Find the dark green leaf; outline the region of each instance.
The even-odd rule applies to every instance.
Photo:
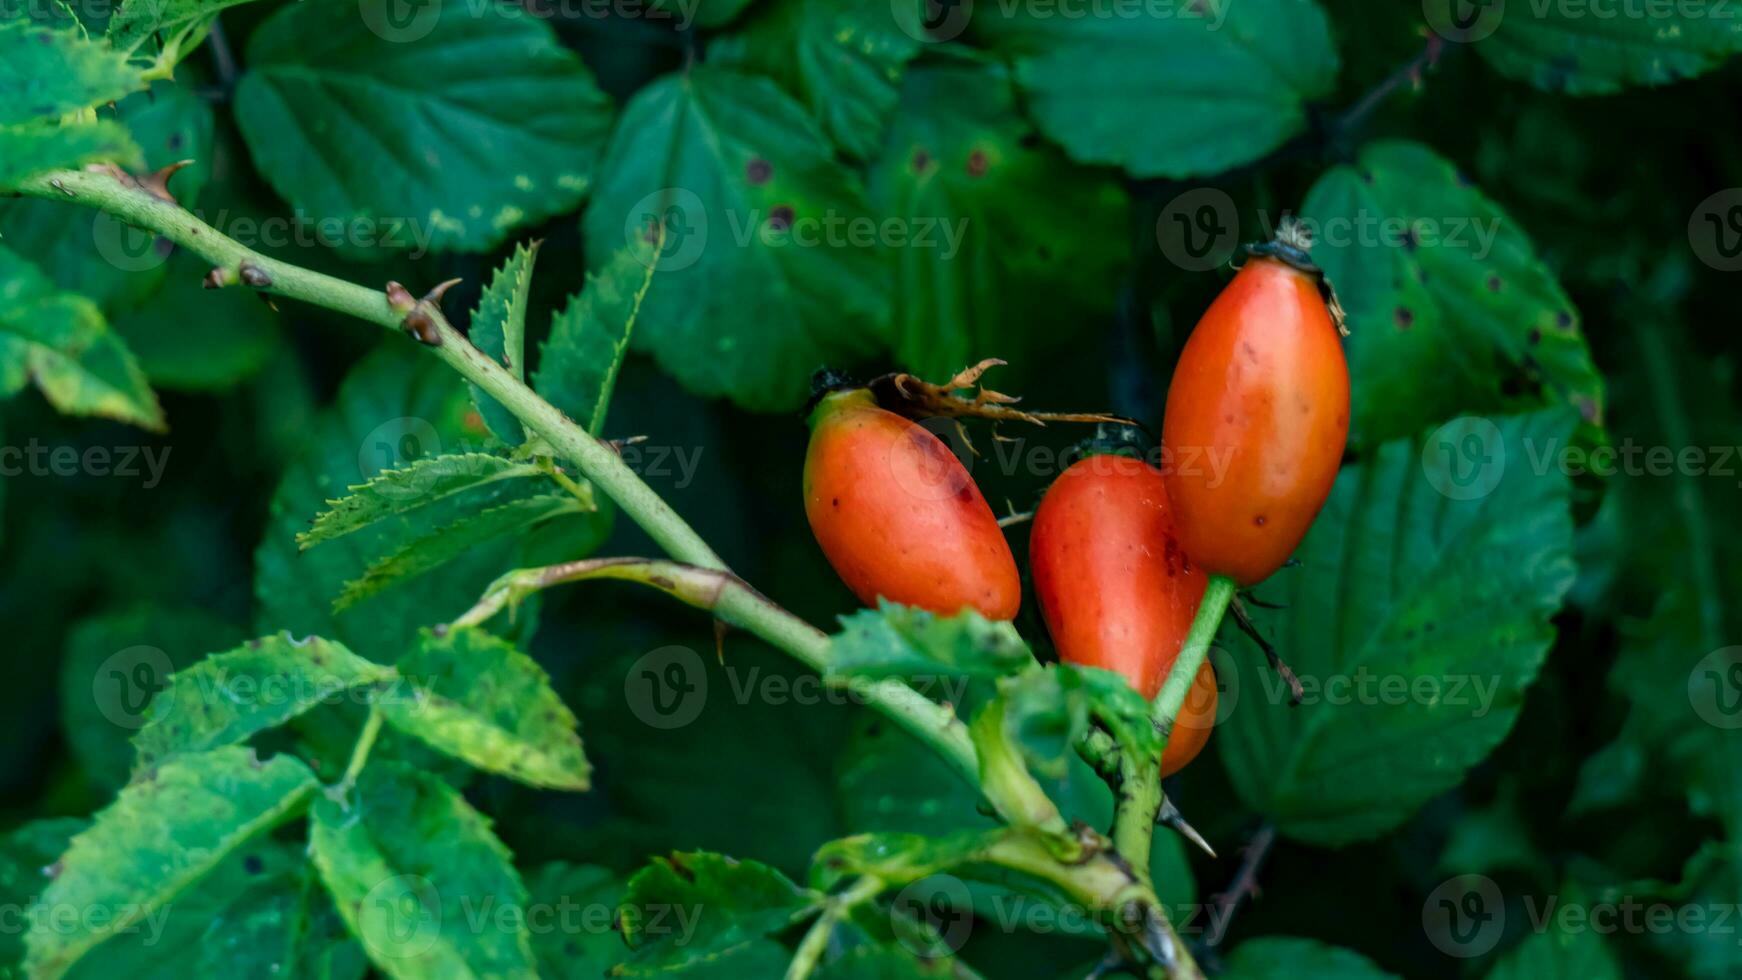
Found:
[[[1742,971],[1742,946],[1735,941],[1735,932],[1731,927],[1737,895],[1742,892],[1742,846],[1733,841],[1709,840],[1687,862],[1678,883],[1632,882],[1599,894],[1599,901],[1615,905],[1654,897],[1677,907],[1678,927],[1664,930],[1648,929],[1646,937],[1657,950],[1672,958],[1692,980],[1727,980]],[[1654,903],[1646,907],[1649,914],[1664,906]],[[1598,954],[1592,959],[1600,964],[1608,957]]]
[[[537,662],[504,640],[472,627],[438,636],[425,631],[420,646],[396,665],[406,683],[385,698],[382,705],[389,723],[440,750],[487,771],[504,775],[534,786],[577,791],[588,789],[591,768],[584,756],[575,718],[550,685],[549,678]]]
[[[899,27],[889,5],[878,0],[850,0],[826,4],[795,0],[770,0],[741,30],[709,44],[710,63],[746,69],[773,77],[784,89],[805,103],[831,140],[846,153],[860,160],[872,159],[882,147],[884,131],[896,107],[898,86],[904,66],[920,52],[920,42]]]
[[[235,649],[214,654],[173,674],[167,689],[152,701],[145,725],[135,737],[139,770],[156,766],[172,756],[239,743],[322,704],[351,689],[385,683],[395,678],[394,670],[367,661],[340,645],[315,636],[296,641],[286,633],[258,639]]]
[[[1690,5],[1667,4],[1608,9],[1597,4],[1534,3],[1507,8],[1503,5],[1482,10],[1467,29],[1474,49],[1497,71],[1547,91],[1581,95],[1609,94],[1634,85],[1655,86],[1673,83],[1714,70],[1742,48],[1742,21],[1722,3]],[[1430,12],[1430,27],[1443,28],[1435,20]],[[1455,39],[1458,25],[1449,25]]]
[[[375,763],[366,769],[347,806],[323,797],[311,809],[310,855],[340,911],[378,969],[396,980],[423,980],[435,977],[529,977],[536,974],[525,918],[526,889],[512,865],[509,852],[493,833],[488,819],[474,810],[456,790],[430,775],[393,764]],[[485,928],[476,928],[467,915],[488,908]]]
[[[1039,352],[1082,339],[1085,326],[1108,320],[1118,281],[1129,258],[1126,196],[1108,175],[1070,165],[1056,149],[1036,142],[1018,108],[1007,68],[965,59],[940,59],[911,68],[902,87],[902,108],[869,178],[871,200],[878,211],[906,224],[902,240],[886,242],[895,265],[894,346],[899,362],[919,375],[946,377],[986,356],[999,356],[1020,364]]]
[[[1026,15],[990,10],[972,21],[972,34],[1011,56],[1030,111],[1043,131],[1081,162],[1118,165],[1136,177],[1181,177],[1219,173],[1259,158],[1305,128],[1307,103],[1330,94],[1339,65],[1326,17],[1313,0],[1251,0],[1247,2],[1174,5],[1163,15],[1068,17],[1038,8]]]
[[[64,735],[91,781],[106,788],[118,788],[128,780],[135,754],[131,740],[147,723],[151,703],[168,685],[173,672],[191,666],[212,650],[224,649],[244,640],[244,631],[197,608],[147,605],[84,619],[68,635],[60,676],[61,714]]]
[[[549,24],[507,4],[445,0],[422,7],[402,24],[388,16],[389,4],[365,4],[362,11],[317,3],[285,6],[253,33],[248,48],[248,69],[236,91],[236,116],[259,171],[296,209],[315,215],[374,221],[381,246],[418,251],[488,251],[519,228],[574,208],[587,192],[610,122],[610,105],[579,58],[559,45]]]
[[[517,246],[513,255],[499,268],[482,294],[479,305],[472,315],[468,337],[479,350],[503,364],[518,379],[525,381],[525,330],[532,279],[539,243]],[[476,386],[471,385],[473,400],[489,428],[500,440],[511,446],[520,445],[525,436],[520,422],[506,407]]]
[[[532,929],[532,946],[538,962],[539,976],[545,980],[597,980],[630,952],[613,924],[627,886],[609,870],[593,866],[553,863],[541,867],[526,876],[529,923],[547,922],[553,927]]]
[[[300,546],[305,548],[358,531],[388,518],[404,514],[443,499],[501,481],[531,478],[543,474],[537,465],[486,453],[458,453],[447,455],[419,457],[400,467],[382,470],[369,482],[352,486],[349,495],[329,502],[329,508],[318,515],[309,530],[296,536]]]
[[[1423,440],[1386,443],[1365,464],[1345,468],[1298,555],[1303,567],[1280,574],[1265,596],[1288,607],[1252,613],[1306,685],[1306,699],[1295,708],[1261,659],[1227,658],[1217,735],[1222,756],[1240,796],[1298,840],[1330,845],[1368,838],[1397,826],[1425,801],[1459,782],[1508,732],[1556,634],[1550,621],[1573,579],[1569,478],[1559,469],[1534,465],[1539,455],[1570,436],[1570,413],[1548,411],[1519,417],[1463,420]],[[1482,455],[1468,456],[1469,444],[1476,441]]]
[[[868,353],[880,346],[887,309],[886,267],[862,236],[846,232],[873,226],[858,177],[839,163],[804,109],[769,80],[704,66],[659,79],[628,104],[604,164],[599,189],[584,218],[587,249],[601,265],[627,242],[656,240],[664,227],[664,246],[657,266],[662,282],[642,307],[635,341],[689,389],[706,397],[727,396],[744,407],[771,412],[800,405],[811,373],[825,363]]]
[[[239,289],[206,290],[201,282],[209,266],[192,253],[179,249],[163,267],[163,285],[137,308],[115,315],[113,329],[132,349],[143,371],[154,386],[171,390],[204,392],[229,390],[256,375],[281,348],[277,314],[253,292]]]
[[[1347,312],[1351,334],[1346,341],[1352,388],[1351,441],[1364,446],[1417,433],[1425,426],[1465,413],[1515,412],[1553,404],[1572,404],[1591,425],[1602,424],[1605,393],[1570,301],[1519,225],[1430,149],[1415,143],[1382,142],[1368,145],[1355,165],[1334,168],[1309,191],[1302,213],[1317,236],[1311,255],[1327,274]]]
[[[1742,584],[1742,530],[1738,526],[1742,497],[1734,477],[1718,472],[1742,434],[1742,420],[1729,374],[1721,365],[1700,362],[1676,323],[1642,313],[1628,318],[1632,330],[1619,354],[1629,370],[1617,376],[1617,400],[1625,423],[1618,435],[1621,446],[1647,449],[1630,463],[1619,455],[1603,512],[1623,529],[1610,554],[1591,555],[1592,562],[1611,562],[1618,585],[1598,597],[1590,613],[1620,616],[1620,653],[1606,686],[1628,706],[1626,721],[1614,742],[1585,762],[1573,802],[1574,810],[1606,809],[1626,803],[1649,786],[1670,786],[1684,794],[1695,813],[1722,821],[1734,840],[1742,833],[1742,717],[1742,649],[1736,646],[1742,614],[1735,599]],[[1653,455],[1661,451],[1675,461],[1669,466]]]
[[[615,382],[628,351],[635,324],[659,266],[647,242],[635,241],[618,250],[600,271],[587,274],[585,287],[554,317],[549,338],[543,346],[533,386],[545,398],[572,418],[580,420],[594,436],[602,432]]]
[[[526,531],[544,523],[568,515],[595,513],[597,507],[565,492],[523,498],[485,509],[405,543],[395,551],[370,565],[361,577],[348,583],[335,601],[335,611],[340,612],[397,584],[429,572],[470,553],[481,545]]]
[[[659,858],[632,878],[620,914],[623,935],[636,953],[612,972],[618,976],[642,977],[680,971],[749,947],[818,912],[824,897],[792,883],[777,871],[759,863],[703,852],[690,852]]]
[[[55,862],[66,849],[72,838],[90,825],[88,820],[74,818],[58,818],[35,821],[19,826],[0,840],[0,901],[8,910],[26,910],[51,881],[50,873]],[[25,950],[24,930],[14,927],[0,931],[0,975],[11,977],[21,976]]]
[[[93,947],[175,900],[248,840],[282,822],[300,808],[317,787],[313,774],[299,761],[283,754],[263,763],[250,750],[234,747],[179,758],[136,779],[110,806],[97,814],[90,829],[74,837],[40,903],[32,909],[26,966],[33,977],[58,978]],[[67,911],[110,909],[112,916],[73,915],[74,927],[67,928]]]

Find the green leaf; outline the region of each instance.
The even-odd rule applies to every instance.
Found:
[[[538,975],[545,980],[597,980],[629,953],[613,925],[627,885],[606,868],[558,863],[547,864],[526,875],[529,918],[554,912],[555,928],[532,929],[532,946],[538,962]]]
[[[476,628],[463,628],[438,636],[425,630],[419,647],[396,665],[405,683],[381,701],[388,723],[436,748],[483,770],[507,776],[533,786],[576,791],[588,789],[591,769],[584,755],[575,717],[550,686],[550,679],[538,663],[510,643]]]
[[[1303,206],[1303,215],[1318,236],[1311,254],[1326,273],[1347,312],[1351,334],[1346,342],[1352,389],[1351,441],[1363,446],[1414,434],[1425,426],[1465,413],[1515,412],[1553,404],[1573,405],[1589,425],[1602,425],[1605,392],[1571,302],[1517,223],[1464,179],[1451,164],[1419,144],[1392,141],[1369,144],[1354,165],[1335,168],[1315,183]]]
[[[51,125],[33,122],[11,125],[0,125],[0,190],[16,189],[27,179],[52,170],[81,167],[90,163],[112,162],[124,165],[138,165],[141,153],[125,128],[111,120],[100,120],[91,123],[68,125]]]
[[[943,836],[914,833],[885,833],[863,834],[830,842],[819,849],[811,870],[811,885],[819,891],[830,891],[853,878],[868,875],[893,883],[906,883],[980,860],[1008,831],[999,829],[961,832]]]
[[[245,639],[244,631],[198,608],[145,605],[83,619],[70,632],[61,664],[60,701],[63,733],[89,778],[99,786],[115,789],[127,782],[136,755],[131,741],[149,721],[152,702],[166,689],[175,671],[192,666],[210,651],[227,648]]]
[[[1249,0],[1245,2],[1170,6],[1171,16],[1128,17],[984,16],[973,20],[972,33],[1012,58],[1028,107],[1040,128],[1079,162],[1118,165],[1135,177],[1182,177],[1219,173],[1256,160],[1306,128],[1308,103],[1331,94],[1339,67],[1325,13],[1311,0]]]
[[[854,0],[825,4],[796,0],[770,0],[742,29],[709,43],[709,63],[765,74],[806,105],[833,143],[855,159],[871,160],[883,146],[883,135],[898,101],[897,88],[905,65],[919,53],[922,44],[900,28],[888,5],[877,0]]]
[[[89,40],[78,31],[58,29],[19,20],[0,21],[0,126],[42,119],[57,118],[106,104],[147,86],[139,69],[129,65],[125,57],[104,44]]]
[[[1568,475],[1535,462],[1540,453],[1569,436],[1570,414],[1550,410],[1519,417],[1464,420],[1422,441],[1396,441],[1380,446],[1368,463],[1346,467],[1297,555],[1304,566],[1263,587],[1285,610],[1252,612],[1306,685],[1306,699],[1296,708],[1260,658],[1232,657],[1220,664],[1228,691],[1221,696],[1216,739],[1239,796],[1297,840],[1329,846],[1369,838],[1396,827],[1429,798],[1457,784],[1508,732],[1556,634],[1550,622],[1573,580]]]
[[[172,756],[236,744],[318,706],[351,689],[384,683],[395,678],[394,670],[360,658],[343,646],[315,636],[296,641],[286,633],[254,640],[236,649],[214,654],[171,676],[168,688],[152,702],[146,723],[135,738],[139,769],[147,769]]]
[[[263,763],[250,750],[232,747],[178,758],[130,783],[112,805],[97,814],[91,828],[75,837],[58,864],[58,873],[32,911],[26,965],[32,977],[58,978],[94,946],[177,899],[185,890],[217,868],[226,856],[254,836],[277,826],[303,805],[318,785],[306,765],[283,754]],[[65,928],[67,910],[112,909],[112,917],[73,916],[74,928]]]
[[[949,980],[963,975],[957,964],[948,958],[921,959],[903,947],[884,945],[863,945],[855,947],[824,963],[813,976],[820,980]]]
[[[303,934],[313,884],[302,847],[258,838],[230,853],[207,875],[153,917],[93,949],[69,973],[70,980],[102,980],[123,976],[131,980],[182,980],[215,977],[262,980],[294,975],[299,950],[312,954],[323,944],[318,937]]]
[[[829,680],[904,678],[995,677],[1018,672],[1034,664],[1033,654],[1011,623],[991,621],[970,608],[951,618],[885,601],[878,610],[863,610],[842,618],[843,630],[832,640],[827,670]]]
[[[472,314],[468,336],[474,346],[503,365],[518,379],[525,380],[525,329],[533,271],[540,242],[518,246],[513,254],[497,271],[481,296],[478,308]],[[526,435],[517,417],[504,406],[477,386],[471,385],[472,397],[484,420],[498,439],[511,446],[518,446]]]
[[[1062,664],[1033,665],[1023,673],[999,681],[999,698],[1003,709],[1002,738],[1017,747],[1030,767],[1039,775],[1055,780],[1065,778],[1069,767],[1077,761],[1076,744],[1087,734],[1092,722],[1108,729],[1120,746],[1159,757],[1164,744],[1153,723],[1149,701],[1137,693],[1121,675],[1097,668]]]
[[[1504,6],[1481,12],[1469,30],[1484,34],[1472,47],[1497,71],[1546,91],[1580,95],[1610,94],[1631,86],[1660,86],[1713,71],[1742,48],[1742,21],[1720,4],[1700,5],[1688,14],[1674,4],[1599,13],[1600,6],[1546,3],[1518,7],[1507,17]]]
[[[469,607],[492,580],[513,563],[515,543],[506,541],[481,548],[421,578],[417,589],[389,590],[354,608],[335,614],[331,600],[382,555],[456,518],[452,504],[465,502],[464,495],[393,516],[307,551],[300,550],[295,537],[324,505],[349,487],[418,459],[472,450],[484,434],[465,430],[464,420],[471,410],[464,384],[447,366],[395,338],[353,368],[339,390],[335,404],[310,426],[305,450],[288,465],[274,498],[265,537],[255,554],[256,630],[262,634],[287,629],[295,635],[323,635],[376,662],[393,662],[416,642],[417,629]]]
[[[817,913],[824,896],[794,884],[778,871],[760,863],[703,852],[689,852],[658,858],[631,879],[620,913],[622,934],[636,953],[612,972],[618,976],[639,977],[680,971],[753,945]],[[688,913],[688,922],[673,914],[678,909]]]
[[[143,51],[153,54],[160,48],[153,38],[163,39],[162,49],[170,67],[190,53],[223,11],[249,0],[127,0],[118,6],[107,27],[107,37],[117,50],[131,54]]]
[[[323,796],[311,809],[310,856],[350,928],[380,971],[396,980],[422,980],[435,977],[531,977],[536,975],[524,912],[528,896],[507,849],[492,832],[489,820],[472,808],[458,792],[435,777],[399,765],[377,762],[366,769],[347,807]],[[469,918],[487,900],[490,904],[488,928],[475,928]]]
[[[1226,971],[1220,975],[1228,980],[1395,980],[1395,975],[1382,970],[1371,961],[1355,952],[1307,939],[1287,937],[1262,937],[1240,943],[1228,959]]]
[[[478,547],[504,537],[516,535],[552,520],[569,515],[595,513],[596,508],[568,493],[551,493],[515,500],[482,510],[410,541],[369,566],[361,577],[348,583],[335,601],[335,611],[340,612],[397,584],[429,572],[470,553]]]
[[[96,304],[81,296],[58,292],[45,276],[24,259],[0,245],[0,399],[15,394],[28,382],[33,380],[51,404],[63,413],[107,417],[159,432],[167,429],[162,411],[125,343],[109,328]]]
[[[647,242],[635,241],[618,250],[600,271],[587,274],[585,287],[553,319],[551,334],[541,349],[540,364],[534,378],[534,388],[552,404],[586,425],[590,434],[602,433],[615,383],[627,354],[637,319],[659,266]]]
[[[1581,920],[1575,928],[1568,928],[1564,919],[1556,915],[1550,918],[1550,927],[1537,930],[1504,956],[1487,975],[1487,980],[1621,980],[1622,972],[1619,961],[1604,937],[1603,931]],[[1570,883],[1558,891],[1558,905],[1571,909],[1588,910],[1591,902],[1582,889]]]
[[[446,0],[422,7],[403,25],[386,17],[387,4],[365,5],[363,12],[322,3],[283,7],[254,32],[248,46],[248,69],[236,90],[236,117],[260,173],[298,212],[376,222],[383,246],[414,251],[488,251],[518,229],[575,208],[589,189],[610,122],[610,105],[579,58],[559,44],[549,24],[505,3],[491,3],[474,14],[468,0]]]
[[[1072,166],[1055,148],[1035,142],[1017,104],[1007,68],[963,59],[937,59],[911,68],[902,89],[901,110],[868,179],[872,203],[879,212],[905,223],[905,239],[887,250],[895,268],[894,344],[897,360],[918,375],[945,377],[991,354],[1019,363],[1080,335],[1060,325],[1106,322],[1129,258],[1128,235],[1117,233],[1128,221],[1126,195],[1109,175]]]
[[[601,264],[625,244],[666,234],[658,266],[662,282],[642,307],[635,341],[690,390],[706,397],[726,396],[745,408],[767,411],[795,408],[804,400],[809,375],[825,363],[863,355],[879,347],[887,310],[886,267],[862,234],[872,226],[860,181],[835,156],[803,108],[770,81],[704,65],[657,80],[629,103],[602,168],[599,190],[584,217],[586,248]]]
[[[350,495],[329,502],[328,508],[317,516],[309,530],[296,536],[299,546],[307,548],[360,530],[397,515],[401,515],[455,495],[486,487],[494,483],[542,476],[539,466],[487,453],[458,453],[418,458],[401,467],[382,470],[369,482],[352,486]]]

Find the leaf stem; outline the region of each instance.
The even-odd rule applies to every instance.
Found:
[[[732,572],[655,559],[619,557],[583,560],[510,572],[489,586],[477,604],[449,625],[454,628],[478,625],[534,593],[561,584],[603,579],[635,582],[656,588],[694,607],[701,608],[783,650],[819,673],[828,673],[830,637],[766,597]],[[980,786],[978,761],[966,727],[950,708],[934,702],[900,681],[888,680],[870,684],[854,684],[853,692],[930,746],[975,787]]]
[[[821,962],[835,928],[854,908],[876,897],[883,889],[884,883],[876,877],[866,876],[845,891],[830,898],[817,920],[812,925],[796,950],[785,976],[785,980],[806,980]]]
[[[361,775],[382,729],[385,718],[385,714],[378,705],[372,704],[366,721],[361,731],[346,769],[340,781],[329,790],[329,795],[336,799],[342,800],[347,797]]]

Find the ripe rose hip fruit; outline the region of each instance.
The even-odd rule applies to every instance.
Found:
[[[1062,661],[1120,672],[1145,699],[1155,698],[1179,654],[1206,589],[1207,575],[1191,563],[1178,541],[1164,480],[1159,470],[1135,458],[1095,454],[1073,464],[1050,487],[1035,514],[1030,539],[1030,560],[1036,598]],[[1213,670],[1207,662],[1200,669],[1172,732],[1161,764],[1165,776],[1187,765],[1206,744],[1214,723],[1217,692]]]
[[[856,389],[825,394],[813,412],[803,482],[806,514],[816,539],[836,572],[861,601],[873,606],[881,598],[951,616],[969,606],[993,620],[1013,620],[1020,606],[1021,586],[1015,560],[994,515],[965,468],[944,442],[915,422],[877,406],[868,390]]]
[[[1162,440],[1168,451],[1166,480],[1184,550],[1209,574],[1229,576],[1243,586],[1266,578],[1292,555],[1330,493],[1344,451],[1349,423],[1350,397],[1348,373],[1338,325],[1321,290],[1321,277],[1306,255],[1307,239],[1286,226],[1276,241],[1248,248],[1251,257],[1210,306],[1194,329],[1177,364],[1167,398]]]

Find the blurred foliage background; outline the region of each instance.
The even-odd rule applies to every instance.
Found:
[[[1349,279],[1358,459],[1383,439],[1417,436],[1458,415],[1574,405],[1583,446],[1741,446],[1731,217],[1742,203],[1742,66],[1724,60],[1742,25],[1716,17],[1562,31],[1515,3],[1490,37],[1458,44],[1429,27],[1445,4],[1234,2],[1225,40],[1176,42],[1126,23],[1027,21],[986,2],[947,44],[903,33],[900,4],[704,0],[699,24],[560,11],[536,23],[596,76],[597,105],[549,100],[593,158],[587,194],[548,193],[501,228],[466,221],[430,256],[344,243],[267,250],[362,283],[463,281],[446,306],[467,311],[518,241],[541,238],[531,340],[611,246],[645,190],[693,185],[710,207],[763,206],[756,181],[707,189],[706,161],[660,175],[661,126],[703,126],[769,152],[779,192],[822,206],[850,198],[874,214],[966,217],[964,250],[952,261],[916,250],[826,249],[796,258],[716,245],[698,267],[659,275],[605,434],[650,436],[641,472],[744,578],[813,623],[828,624],[855,605],[812,543],[799,503],[805,377],[825,361],[865,373],[902,366],[937,376],[985,355],[1011,360],[991,381],[1042,409],[1113,409],[1158,428],[1168,375],[1187,331],[1228,277],[1227,262],[1185,269],[1172,217],[1211,202],[1218,248],[1264,237],[1283,212],[1334,213],[1343,201],[1441,220],[1499,215],[1512,236],[1442,293],[1401,282],[1395,247],[1331,251],[1326,268]],[[285,564],[286,537],[348,481],[371,430],[405,415],[431,419],[446,449],[482,436],[462,418],[464,387],[409,342],[309,309],[196,288],[204,269],[183,255],[125,270],[104,249],[131,233],[71,204],[0,200],[0,243],[99,304],[160,395],[167,433],[58,414],[33,392],[0,404],[0,445],[145,450],[166,461],[160,478],[8,471],[0,490],[0,638],[13,672],[1,690],[0,801],[8,825],[98,810],[126,777],[127,747],[99,666],[141,644],[182,663],[264,631],[324,631],[344,569]],[[1528,903],[1582,893],[1732,908],[1742,890],[1742,733],[1705,722],[1688,703],[1701,658],[1742,641],[1742,488],[1732,473],[1625,473],[1572,480],[1577,578],[1554,619],[1554,641],[1503,743],[1393,831],[1336,848],[1283,835],[1261,865],[1262,896],[1241,911],[1220,949],[1263,936],[1299,936],[1354,950],[1401,977],[1481,976],[1528,939]],[[713,696],[693,724],[665,731],[640,721],[623,697],[628,669],[647,652],[675,644],[713,658],[711,621],[626,585],[559,590],[540,602],[529,647],[582,720],[596,791],[562,796],[485,778],[468,790],[524,865],[579,861],[626,873],[666,850],[702,848],[764,860],[798,877],[819,843],[866,828],[906,828],[963,804],[911,746],[859,708]],[[190,155],[202,164],[176,188],[216,225],[308,212],[423,214],[430,201],[542,167],[546,160],[456,165],[433,184],[369,190],[385,169],[361,141],[320,186],[321,127],[300,143],[287,133],[334,110],[297,91],[296,59],[364,56],[314,48],[350,6],[262,2],[227,11],[209,44],[120,110],[154,166]],[[1168,793],[1223,856],[1191,855],[1170,896],[1185,904],[1229,889],[1244,846],[1268,821],[1231,783],[1214,737],[1204,759],[1170,782]],[[342,631],[387,637],[453,618],[516,554],[487,549],[356,612]],[[1733,926],[1603,936],[1602,966],[1636,976],[1739,976],[1742,954]],[[1507,931],[1475,956],[1447,955],[1422,923],[1434,889],[1463,874],[1487,875],[1505,895]],[[988,976],[1062,976],[1098,955],[1092,940],[979,929],[963,956]],[[742,635],[729,635],[714,690],[799,668]],[[989,499],[1027,510],[1052,475],[1042,466],[1005,472],[982,456],[975,470]],[[1566,314],[1583,342],[1538,360],[1515,357],[1521,336]],[[645,535],[618,519],[600,554],[654,554]],[[1420,329],[1466,339],[1397,343],[1396,293]],[[386,98],[357,106],[366,126],[407,121]],[[1444,162],[1387,160],[1387,140],[1417,142]],[[1050,429],[1004,433],[1057,451],[1080,434]],[[1257,652],[1231,630],[1222,639],[1237,659]],[[1023,633],[1045,647],[1039,618],[1025,611]]]

